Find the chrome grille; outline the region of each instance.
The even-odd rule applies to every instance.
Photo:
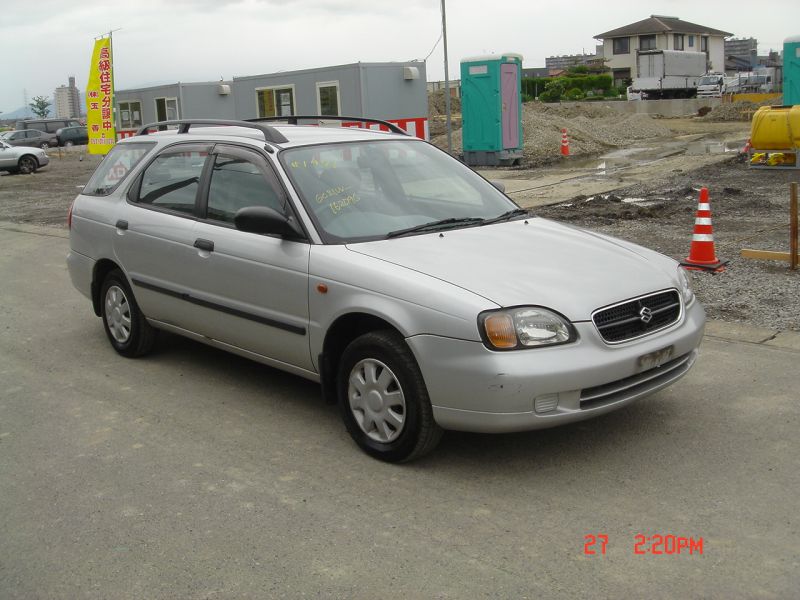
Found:
[[[618,343],[644,336],[662,329],[678,321],[681,315],[681,305],[679,293],[673,289],[638,298],[596,311],[591,318],[603,339],[609,343]]]

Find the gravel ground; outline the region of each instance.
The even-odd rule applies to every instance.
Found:
[[[606,233],[641,244],[678,259],[686,258],[689,251],[699,187],[709,187],[717,256],[731,262],[722,274],[691,273],[695,290],[711,318],[781,329],[800,330],[800,271],[791,272],[786,262],[749,260],[739,257],[741,248],[788,251],[789,181],[800,178],[797,172],[754,170],[732,158],[697,170],[667,172],[646,182],[620,188],[606,195],[589,198],[580,196],[560,205],[534,209],[536,214]],[[32,175],[0,175],[0,220],[13,222],[64,227],[67,210],[79,187],[86,183],[101,158],[87,155],[82,161],[78,151],[64,153],[61,158],[53,150],[49,166]],[[538,176],[535,169],[528,172],[532,178]],[[635,197],[640,202],[624,202]]]
[[[64,225],[69,205],[89,178],[102,157],[94,155],[84,155],[85,147],[75,147],[68,149],[52,149],[47,152],[50,159],[49,165],[30,175],[10,175],[4,172],[0,173],[0,220],[43,225]]]
[[[800,178],[796,172],[747,169],[746,165],[733,158],[694,171],[669,174],[660,179],[620,189],[611,194],[598,197],[577,197],[568,202],[534,210],[537,215],[573,224],[635,242],[681,260],[687,258],[690,247],[699,188],[704,186],[709,189],[716,254],[719,259],[731,261],[725,271],[718,274],[691,272],[694,289],[711,318],[787,330],[800,330],[800,270],[791,272],[787,262],[743,259],[739,253],[744,248],[789,252],[789,182]]]

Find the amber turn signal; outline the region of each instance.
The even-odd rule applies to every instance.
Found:
[[[488,340],[494,347],[504,349],[515,348],[517,345],[517,339],[513,319],[510,314],[500,313],[485,317],[484,325]]]

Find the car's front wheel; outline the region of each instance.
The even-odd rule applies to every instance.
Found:
[[[18,164],[18,171],[23,174],[30,174],[36,171],[38,167],[38,163],[34,157],[30,156],[24,156],[19,159]]]
[[[345,424],[354,441],[369,455],[388,462],[404,462],[420,457],[434,449],[441,437],[442,431],[434,421],[428,393],[418,365],[402,337],[393,331],[376,331],[361,336],[350,343],[343,353],[338,370],[338,390],[340,407]]]
[[[127,357],[136,357],[144,355],[151,350],[155,340],[155,331],[149,324],[140,310],[126,279],[120,270],[114,269],[107,274],[101,289],[101,298],[102,304],[101,315],[105,331],[111,344],[118,353]]]

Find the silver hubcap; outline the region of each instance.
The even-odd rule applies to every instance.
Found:
[[[351,411],[362,431],[373,440],[383,443],[387,443],[397,439],[402,432],[406,415],[406,407],[403,391],[394,373],[383,363],[374,359],[363,359],[352,368],[349,379],[348,395]]]
[[[105,312],[107,325],[112,336],[118,343],[126,343],[130,337],[131,331],[131,315],[130,306],[126,297],[122,289],[115,285],[108,288],[105,299]]]

